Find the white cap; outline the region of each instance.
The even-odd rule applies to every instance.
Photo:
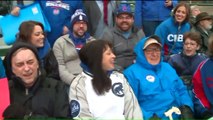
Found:
[[[158,44],[161,48],[162,46],[156,39],[152,38],[148,38],[148,39],[145,43],[143,49],[146,49],[146,47],[152,44]]]

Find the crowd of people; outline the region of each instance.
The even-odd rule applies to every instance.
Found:
[[[176,0],[154,1],[135,1],[135,9],[126,1],[121,2],[104,0],[102,1],[40,1],[35,0],[30,3],[39,3],[52,28],[50,32],[45,32],[43,24],[37,21],[31,20],[22,22],[19,27],[15,42],[4,57],[0,61],[0,78],[7,78],[9,87],[10,105],[0,112],[0,120],[2,115],[5,119],[45,119],[49,118],[60,119],[142,119],[146,120],[173,119],[180,119],[184,120],[193,119],[213,119],[212,75],[213,57],[213,35],[211,30],[213,25],[213,17],[206,12],[200,11],[197,6],[190,6],[185,2],[180,2]],[[18,17],[20,10],[28,6],[24,0],[19,0],[8,14]]]

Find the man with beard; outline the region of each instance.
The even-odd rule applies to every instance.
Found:
[[[87,17],[85,13],[84,14],[82,9],[77,9],[71,18],[71,31],[67,34],[58,38],[55,43],[53,47],[53,51],[58,62],[59,68],[59,74],[62,81],[63,81],[69,86],[74,78],[80,73],[82,72],[82,68],[80,66],[80,61],[79,57],[78,52],[82,47],[84,45],[88,42],[94,40],[94,38],[90,36],[90,35],[87,31],[88,18]]]
[[[103,39],[106,40],[110,40],[114,46],[113,49],[116,56],[115,63],[115,69],[119,70],[117,71],[122,71],[130,65],[133,64],[136,56],[133,50],[134,47],[141,38],[145,36],[144,35],[143,31],[139,31],[139,30],[133,27],[134,19],[133,13],[132,13],[130,5],[127,3],[121,3],[118,7],[115,14],[116,14],[115,23],[116,21],[116,26],[109,31],[105,32],[103,35]]]
[[[212,28],[213,21],[211,16],[206,12],[202,12],[196,16],[196,19],[195,26],[192,30],[192,31],[196,31],[200,33],[201,37],[201,41],[202,41],[200,50],[199,52],[205,53],[207,52],[208,40],[211,33],[210,29]]]

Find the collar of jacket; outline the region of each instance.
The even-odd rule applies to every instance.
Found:
[[[30,93],[36,93],[34,92],[38,90],[37,89],[41,86],[42,81],[45,80],[45,75],[44,70],[37,70],[39,71],[38,74],[37,78],[35,78],[36,80],[34,84],[32,84],[34,85],[28,88],[28,89]],[[12,82],[13,80],[14,85],[12,86],[16,87],[22,91],[25,91],[26,89],[26,87],[25,87],[23,82],[21,78],[14,75],[11,77]]]

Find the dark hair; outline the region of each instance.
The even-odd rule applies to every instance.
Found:
[[[35,26],[38,25],[42,28],[43,32],[44,30],[44,25],[43,27],[42,23],[35,21],[33,21],[29,20],[31,21],[26,21],[22,22],[20,26],[19,27],[19,32],[17,37],[17,41],[27,42],[30,43],[31,36],[33,32]]]
[[[106,72],[106,71],[103,70],[102,63],[103,55],[104,51],[106,51],[109,46],[112,50],[112,45],[109,41],[103,40],[94,40],[96,41],[92,41],[83,46],[79,52],[79,55],[81,62],[87,66],[92,74],[93,74],[93,78],[92,82],[93,88],[98,95],[103,95],[103,94],[111,89],[111,81]]]
[[[174,8],[173,13],[173,18],[175,16],[175,12],[176,13],[178,8],[182,6],[184,6],[186,9],[186,17],[184,21],[182,22],[184,23],[188,22],[190,18],[191,12],[190,6],[186,3],[185,2],[181,2]]]
[[[199,32],[186,32],[183,37],[183,41],[185,44],[185,40],[188,38],[189,38],[194,41],[199,45],[203,44],[201,42],[201,37]]]
[[[213,34],[211,34],[208,41],[208,53],[209,57],[213,57]]]

